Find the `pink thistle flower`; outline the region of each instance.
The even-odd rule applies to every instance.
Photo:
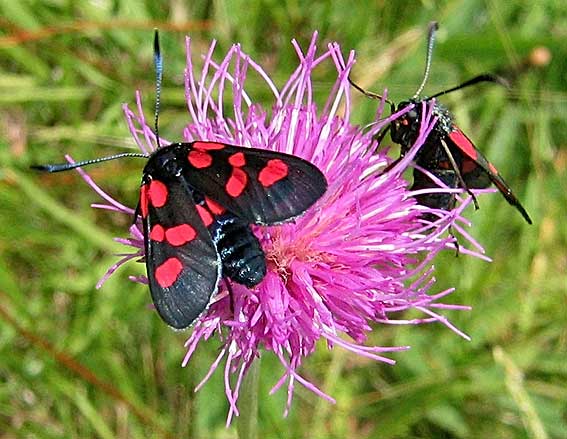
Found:
[[[410,108],[381,120],[382,104],[370,129],[365,131],[350,122],[351,102],[348,75],[354,63],[354,53],[344,59],[338,44],[331,44],[321,53],[317,53],[316,33],[305,51],[293,40],[300,64],[280,90],[266,72],[235,44],[219,62],[213,60],[215,42],[204,56],[200,74],[195,74],[190,41],[187,37],[187,65],[185,73],[185,92],[190,120],[183,132],[183,141],[206,140],[273,150],[297,155],[311,161],[324,172],[329,182],[327,193],[305,214],[292,223],[275,227],[254,227],[267,256],[268,274],[255,289],[233,284],[233,310],[224,285],[217,293],[210,307],[195,324],[185,345],[188,350],[182,365],[186,366],[200,342],[217,335],[222,345],[219,355],[196,390],[200,389],[224,359],[225,392],[230,405],[227,425],[238,412],[237,401],[243,376],[261,351],[271,351],[281,362],[284,372],[271,391],[287,386],[287,414],[297,382],[329,401],[335,401],[297,372],[304,359],[315,350],[316,342],[323,338],[331,349],[336,345],[362,356],[390,364],[395,363],[383,353],[406,350],[408,346],[382,347],[364,345],[372,324],[411,324],[441,322],[463,337],[468,338],[436,310],[469,309],[464,306],[443,304],[439,301],[454,289],[430,294],[434,282],[432,260],[443,249],[454,251],[453,237],[447,236],[448,227],[460,234],[473,248],[461,245],[461,252],[485,258],[481,247],[462,228],[469,223],[460,215],[471,199],[460,200],[458,207],[449,212],[417,205],[402,176],[435,123],[430,104],[424,112],[419,138],[406,156],[388,172],[382,172],[391,161],[374,139],[379,131]],[[142,152],[149,153],[155,149],[156,138],[142,111],[141,98],[137,92],[135,112],[125,104],[124,109],[130,132]],[[321,111],[313,100],[312,72],[323,65],[336,69],[337,78]],[[98,287],[121,265],[144,254],[141,224],[130,227],[130,238],[116,240],[134,249],[108,270]],[[274,97],[271,112],[255,102],[244,86],[251,71],[261,79]],[[106,202],[92,206],[132,215],[134,211],[111,198],[80,169],[80,173]],[[395,316],[409,309],[420,310],[423,318],[402,321]],[[419,219],[427,212],[438,219],[432,222]],[[445,187],[441,186],[427,191],[461,192]],[[134,281],[147,283],[146,277],[131,277]]]

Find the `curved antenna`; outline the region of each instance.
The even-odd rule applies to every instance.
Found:
[[[350,74],[347,78],[351,86],[352,86],[357,90],[366,96],[372,99],[382,100],[382,99],[391,106],[396,104],[389,100],[390,99],[385,98],[381,95],[368,91],[364,89],[353,81],[350,77]]]
[[[449,93],[458,90],[474,85],[478,83],[487,82],[495,83],[503,86],[509,89],[510,85],[503,77],[497,75],[485,73],[474,77],[456,86],[446,90],[437,93],[427,98],[429,100]]]
[[[51,173],[65,171],[73,169],[84,166],[95,164],[102,162],[113,160],[126,157],[131,157],[148,158],[149,156],[144,154],[138,153],[122,153],[111,156],[98,158],[74,163],[53,164],[37,165],[33,165],[29,168]]]
[[[158,148],[161,148],[160,140],[158,124],[159,113],[160,107],[160,102],[161,88],[163,72],[163,59],[162,59],[159,41],[159,32],[157,28],[155,28],[154,41],[154,62],[156,73],[156,93],[155,104],[154,125],[156,140]]]
[[[423,78],[422,82],[416,92],[413,96],[412,99],[418,98],[424,88],[429,76],[431,64],[432,54],[434,46],[435,40],[435,33],[438,29],[438,24],[435,20],[429,24],[428,33],[428,39],[426,57],[425,69]]]

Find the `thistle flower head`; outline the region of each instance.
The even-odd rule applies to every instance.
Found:
[[[304,359],[314,351],[317,341],[324,339],[328,347],[338,346],[365,357],[392,364],[383,353],[404,350],[408,347],[381,347],[364,345],[369,332],[383,324],[413,324],[438,321],[464,337],[438,310],[467,308],[438,302],[453,290],[431,293],[434,284],[432,260],[442,249],[454,249],[453,238],[446,233],[449,228],[462,234],[475,250],[468,250],[461,241],[461,253],[482,254],[482,249],[463,230],[461,213],[469,201],[462,201],[451,213],[417,205],[402,175],[436,122],[429,106],[424,109],[419,138],[403,159],[384,173],[391,160],[376,142],[376,135],[400,113],[381,119],[382,104],[370,129],[362,129],[350,122],[352,105],[348,75],[354,62],[353,52],[345,59],[337,43],[318,52],[315,35],[304,51],[296,41],[292,42],[298,56],[298,66],[280,89],[264,70],[235,44],[222,59],[215,54],[215,42],[203,57],[203,63],[198,74],[191,54],[191,41],[187,39],[187,65],[185,73],[185,93],[188,110],[188,122],[183,131],[182,141],[206,140],[266,149],[293,154],[311,161],[323,171],[329,182],[328,190],[318,203],[293,223],[270,227],[253,227],[266,253],[268,273],[259,285],[251,289],[236,284],[232,285],[232,300],[222,283],[208,310],[195,324],[186,343],[187,353],[182,365],[187,364],[201,342],[217,336],[223,348],[198,388],[224,363],[226,393],[230,406],[228,421],[238,413],[237,401],[243,376],[256,358],[266,351],[276,356],[282,364],[282,377],[274,383],[273,392],[285,384],[288,396],[287,413],[296,381],[329,401],[334,400],[300,375],[299,369]],[[155,149],[155,136],[141,109],[141,96],[137,94],[137,108],[123,107],[132,136],[142,151],[149,153]],[[323,106],[314,102],[312,74],[317,69],[336,70],[336,79]],[[143,256],[143,234],[138,223],[130,228],[130,237],[118,241],[135,249],[110,268],[101,283],[124,262]],[[271,109],[256,103],[246,87],[251,74],[260,79],[272,96]],[[104,192],[81,170],[85,179],[106,201],[93,206],[133,215],[134,211],[114,200]],[[422,319],[400,320],[400,312],[410,309],[421,311]],[[439,219],[432,222],[422,220],[424,212]],[[139,282],[147,282],[146,278],[131,278]],[[452,191],[442,187],[430,190]],[[170,143],[161,138],[162,146]]]

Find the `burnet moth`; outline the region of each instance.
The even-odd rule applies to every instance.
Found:
[[[177,329],[187,328],[206,310],[223,277],[251,288],[261,282],[266,273],[266,259],[260,243],[249,225],[274,225],[291,221],[302,214],[325,193],[327,186],[326,178],[316,166],[305,160],[295,156],[267,150],[230,145],[220,142],[198,141],[160,146],[159,141],[158,120],[162,74],[163,69],[157,29],[154,40],[154,60],[156,68],[156,92],[155,131],[158,148],[150,155],[127,153],[74,163],[32,166],[32,168],[49,172],[57,172],[125,157],[143,157],[148,159],[143,171],[139,200],[134,221],[141,217],[144,237],[146,269],[152,300],[159,315],[167,324]]]
[[[471,140],[465,135],[455,123],[452,115],[447,108],[435,101],[432,114],[439,119],[415,158],[415,163],[438,179],[451,189],[461,188],[470,193],[477,209],[478,203],[470,189],[486,188],[493,182],[506,200],[517,209],[528,223],[532,225],[532,221],[525,209],[496,169],[475,146]],[[451,92],[483,82],[490,82],[506,85],[502,78],[491,74],[481,74],[461,84],[428,97],[420,97],[429,75],[436,30],[439,25],[433,21],[429,27],[425,70],[422,82],[414,95],[408,100],[396,104],[386,99],[393,113],[412,105],[412,109],[391,123],[380,135],[380,140],[389,130],[393,142],[400,145],[400,158],[406,154],[418,137],[422,118],[423,103]],[[433,208],[449,210],[454,208],[456,199],[453,193],[425,193],[415,197],[420,204]],[[413,174],[414,181],[411,190],[431,189],[439,186],[419,169],[415,168]],[[370,98],[383,99],[380,95],[369,92],[360,87],[348,78],[352,85],[358,90]],[[397,163],[398,159],[386,169],[390,169]]]

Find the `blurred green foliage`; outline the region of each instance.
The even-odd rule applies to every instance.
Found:
[[[512,0],[379,1],[331,2],[256,0],[143,2],[128,0],[86,2],[25,0],[17,2],[0,1],[0,230],[0,437],[83,438],[141,437],[236,438],[236,427],[224,428],[227,406],[220,372],[196,395],[192,388],[205,374],[219,347],[215,340],[201,347],[187,368],[180,368],[186,334],[173,332],[145,308],[150,298],[145,287],[127,281],[127,275],[143,273],[141,264],[130,263],[98,290],[93,287],[120,250],[111,237],[125,235],[130,219],[87,207],[98,199],[76,174],[38,175],[27,170],[30,163],[59,162],[64,152],[83,159],[132,149],[121,111],[122,102],[133,102],[135,88],[143,91],[148,116],[152,113],[154,82],[151,39],[154,25],[161,29],[166,68],[161,123],[163,135],[175,139],[186,118],[181,80],[185,61],[183,35],[191,34],[195,53],[202,53],[212,37],[219,40],[219,54],[236,40],[281,83],[297,62],[289,40],[296,38],[304,45],[318,29],[321,44],[337,40],[345,50],[356,49],[359,57],[353,75],[361,85],[379,92],[387,86],[394,101],[411,96],[422,78],[427,23],[435,18],[441,25],[427,92],[436,92],[483,71],[499,71],[513,82],[510,92],[488,85],[448,95],[443,101],[453,109],[459,123],[501,171],[535,220],[531,227],[498,195],[482,196],[480,211],[470,211],[471,231],[495,261],[491,264],[448,252],[436,260],[438,288],[458,287],[449,300],[474,306],[471,312],[446,312],[453,322],[473,338],[468,343],[439,324],[417,327],[378,327],[367,343],[381,345],[412,345],[411,351],[394,354],[397,366],[380,365],[322,345],[300,371],[337,399],[335,407],[298,386],[290,417],[282,418],[286,392],[267,396],[281,367],[270,355],[264,355],[260,381],[259,438],[478,438],[567,438],[567,124],[567,12],[564,2]],[[139,162],[125,160],[90,169],[94,179],[117,198],[135,206],[140,174]],[[355,120],[366,124],[377,104],[357,96]],[[317,79],[320,100],[332,80],[331,71]],[[549,64],[536,55],[551,54]]]

